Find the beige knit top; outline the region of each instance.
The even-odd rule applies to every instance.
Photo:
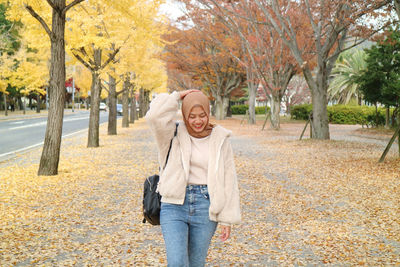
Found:
[[[209,154],[209,142],[210,136],[202,138],[197,138],[190,136],[191,142],[191,150],[190,167],[188,180],[188,184],[207,185],[208,166]]]

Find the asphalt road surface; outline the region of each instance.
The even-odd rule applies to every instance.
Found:
[[[42,117],[40,118],[29,118],[17,120],[0,121],[0,161],[4,160],[16,153],[32,148],[43,145],[47,121],[47,117]],[[63,138],[83,131],[87,131],[89,123],[89,111],[80,111],[73,114],[64,115],[63,132]],[[108,112],[100,111],[100,124],[108,121]]]

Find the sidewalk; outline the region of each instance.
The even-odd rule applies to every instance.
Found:
[[[6,115],[5,117],[5,112],[4,110],[0,111],[0,121],[10,120],[25,119],[36,118],[43,117],[47,117],[48,113],[48,110],[42,110],[38,113],[34,110],[27,109],[25,114],[23,114],[23,111],[19,110],[12,112],[9,109],[7,117]],[[64,115],[69,114],[77,113],[82,111],[86,111],[86,109],[75,109],[73,113],[71,109],[64,109]]]
[[[240,187],[243,221],[240,226],[233,226],[231,241],[224,243],[218,240],[218,232],[211,243],[207,266],[362,266],[400,265],[400,222],[397,217],[400,206],[400,161],[392,151],[384,164],[375,164],[382,150],[382,145],[354,141],[334,140],[328,141],[296,140],[303,125],[284,124],[280,132],[270,130],[260,131],[261,126],[240,125],[239,120],[227,120],[219,123],[235,132],[232,141]],[[77,136],[63,140],[59,171],[59,175],[52,177],[36,177],[37,163],[2,167],[0,185],[0,266],[30,266],[34,265],[57,266],[166,266],[165,253],[160,228],[142,223],[141,205],[143,180],[157,171],[157,154],[155,144],[144,121],[140,120],[128,128],[118,128],[118,136],[107,136],[107,125],[100,126],[100,148],[86,148],[86,136]],[[34,159],[41,151],[37,149],[20,156]]]

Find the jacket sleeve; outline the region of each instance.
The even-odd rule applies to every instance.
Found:
[[[224,162],[225,188],[224,187],[225,195],[225,204],[222,210],[218,215],[218,221],[223,225],[227,225],[236,224],[240,223],[241,219],[240,201],[240,197],[237,177],[234,160],[233,152],[230,141],[226,140],[223,148],[223,152],[225,156]]]
[[[163,93],[156,96],[150,104],[150,108],[145,116],[146,121],[149,125],[150,129],[156,140],[157,145],[159,152],[159,163],[162,168],[165,163],[166,156],[169,148],[170,142],[174,135],[176,124],[175,126],[175,121],[178,109],[178,102],[180,98],[179,92],[174,92],[171,94]]]

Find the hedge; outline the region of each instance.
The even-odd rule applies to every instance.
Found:
[[[378,116],[377,116],[375,107],[363,106],[333,105],[335,106],[328,106],[327,110],[330,123],[339,124],[366,124],[375,125],[378,118],[378,125],[385,125],[385,108],[378,108]],[[309,115],[312,110],[312,104],[304,104],[302,105],[296,105],[291,107],[291,118],[298,120],[308,120]]]
[[[244,115],[248,109],[249,108],[248,105],[235,105],[231,106],[232,115]],[[255,107],[255,113],[258,114],[265,114],[265,107]],[[269,111],[269,107],[267,107],[268,112]]]
[[[301,104],[303,105],[299,105],[291,106],[290,108],[291,118],[297,120],[308,120],[309,115],[312,110],[312,105],[310,104]]]

